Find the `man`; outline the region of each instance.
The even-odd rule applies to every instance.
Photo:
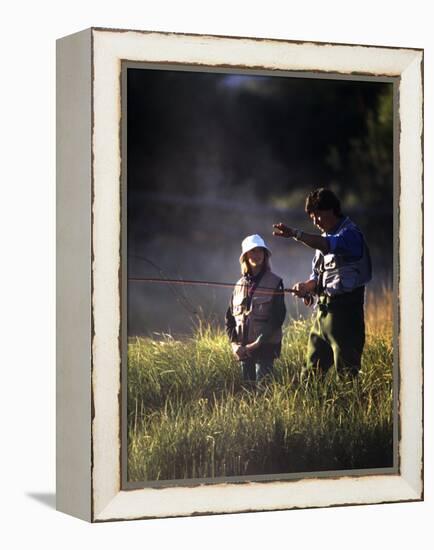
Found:
[[[343,216],[339,200],[333,192],[327,189],[321,188],[310,193],[306,200],[305,210],[316,227],[320,229],[321,235],[307,233],[280,223],[274,225],[274,235],[294,239],[316,250],[312,264],[312,272],[308,280],[296,284],[293,288],[297,296],[304,299],[305,304],[311,304],[313,295],[318,295],[318,307],[309,337],[306,370],[316,369],[325,374],[334,363],[339,372],[355,376],[359,373],[365,338],[364,309],[364,297],[365,285],[371,280],[372,271],[369,251],[360,229],[347,217]]]

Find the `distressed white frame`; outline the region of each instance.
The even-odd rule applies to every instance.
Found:
[[[92,297],[91,389],[92,409],[90,475],[90,512],[73,514],[95,521],[278,509],[418,500],[423,499],[422,338],[423,309],[422,300],[422,253],[423,162],[422,153],[423,125],[423,50],[291,42],[272,40],[91,29],[87,31],[90,41],[93,109],[92,114],[92,224],[91,231],[92,253]],[[356,477],[319,478],[262,483],[258,482],[121,490],[120,459],[120,409],[119,405],[121,357],[119,341],[120,329],[120,251],[121,219],[120,189],[121,167],[120,131],[121,105],[121,60],[206,66],[251,67],[267,70],[302,71],[399,77],[399,163],[400,177],[399,294],[400,304],[399,335],[399,400],[400,434],[399,443],[400,473],[396,475],[372,475]]]

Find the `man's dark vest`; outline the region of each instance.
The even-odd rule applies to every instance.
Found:
[[[369,250],[359,228],[347,217],[339,228],[338,234],[347,228],[355,229],[362,235],[362,254],[360,258],[356,260],[347,260],[344,256],[331,253],[324,255],[317,250],[314,262],[314,268],[319,274],[318,287],[320,292],[330,296],[341,294],[352,291],[359,287],[363,286],[371,280],[372,276],[372,268]]]

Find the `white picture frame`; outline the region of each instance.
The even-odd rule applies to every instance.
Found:
[[[423,499],[423,368],[422,345],[423,315],[423,50],[385,47],[177,34],[92,28],[59,40],[57,46],[57,445],[57,506],[59,510],[92,522],[241,512],[419,500]],[[398,87],[397,112],[399,131],[398,256],[399,331],[398,336],[399,405],[398,472],[385,475],[326,477],[260,482],[203,484],[157,488],[123,489],[121,472],[122,444],[121,308],[122,269],[121,252],[121,233],[125,206],[121,201],[122,144],[121,139],[121,70],[123,61],[211,68],[220,67],[316,74],[323,77],[337,75],[354,78],[375,77],[396,77]]]

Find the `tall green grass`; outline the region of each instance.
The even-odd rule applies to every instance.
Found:
[[[232,356],[226,336],[222,330],[200,324],[193,337],[184,340],[139,338],[131,339],[128,346],[128,480],[135,481],[178,479],[383,467],[392,465],[392,355],[391,315],[385,317],[385,310],[390,311],[390,304],[383,302],[381,323],[375,313],[368,313],[367,339],[361,371],[357,380],[338,376],[333,370],[323,379],[313,376],[300,383],[299,374],[304,362],[310,320],[292,320],[285,328],[281,357],[275,362],[275,378],[262,389],[255,391],[243,386],[238,362]]]

